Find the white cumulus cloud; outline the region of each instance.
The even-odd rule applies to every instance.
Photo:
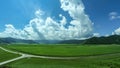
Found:
[[[92,33],[91,34],[92,30],[92,23],[87,14],[86,15],[84,10],[85,8],[82,2],[82,0],[60,0],[61,6],[60,6],[63,11],[68,12],[70,16],[72,19],[69,23],[66,18],[63,14],[59,14],[59,17],[63,18],[62,19],[58,21],[54,20],[50,17],[48,17],[45,19],[42,18],[42,14],[43,15],[46,13],[40,10],[40,9],[35,12],[36,17],[34,19],[30,20],[29,24],[28,24],[22,29],[18,29],[14,28],[14,26],[10,24],[7,24],[5,30],[5,31],[0,33],[0,37],[8,37],[24,39],[41,40],[62,40],[77,39],[81,39],[90,37]],[[68,25],[67,23],[68,23],[70,24]]]
[[[110,12],[109,14],[110,20],[120,19],[120,15],[116,12]]]
[[[93,33],[93,37],[100,37],[100,34],[98,33]]]
[[[120,26],[119,28],[115,30],[112,34],[119,35],[120,35]]]

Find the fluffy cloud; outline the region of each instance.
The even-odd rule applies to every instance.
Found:
[[[34,19],[30,20],[29,24],[25,26],[22,30],[18,29],[15,29],[13,25],[10,24],[6,25],[6,28],[4,32],[0,33],[0,36],[5,37],[10,37],[24,39],[42,40],[65,40],[74,39],[78,39],[89,38],[87,37],[91,36],[92,28],[92,23],[88,16],[86,15],[84,10],[85,8],[81,0],[60,0],[61,5],[61,9],[64,9],[62,10],[68,12],[70,16],[72,19],[72,21],[70,22],[67,22],[67,21],[66,17],[64,15],[60,14],[59,15],[62,19],[58,21],[53,20],[51,17],[48,17],[45,19],[42,18],[42,14],[43,16],[45,12],[41,11],[40,9],[35,12],[36,17]],[[68,24],[66,23],[69,23],[69,26]]]
[[[120,19],[120,15],[116,12],[113,12],[109,13],[110,20]]]
[[[8,24],[4,26],[6,26],[6,27],[4,32],[0,33],[0,37],[8,37],[19,38],[23,39],[28,37],[24,35],[26,35],[24,31],[23,30],[19,30],[15,29],[13,25],[9,24]]]
[[[112,34],[120,35],[120,26],[119,28],[115,30]]]
[[[98,33],[93,33],[93,37],[100,37],[100,34]]]

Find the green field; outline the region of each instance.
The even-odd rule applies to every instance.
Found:
[[[73,45],[75,44],[71,45],[67,45],[68,44],[64,45],[19,45],[5,46],[8,48],[17,51],[15,50],[19,51],[31,54],[41,55],[52,56],[88,56],[92,55],[91,56],[95,55],[99,55],[108,54],[120,53],[120,46],[116,45],[98,45],[100,46],[86,45],[83,46],[79,45]]]
[[[0,50],[0,62],[2,62],[16,57],[20,56],[21,55],[13,54],[3,51],[1,48]]]
[[[68,45],[66,44],[62,45],[58,44],[54,45],[31,45],[25,44],[27,45],[23,44],[25,45],[19,44],[11,44],[13,45],[2,46],[5,48],[10,49],[16,51],[18,51],[31,54],[40,55],[55,56],[59,56],[63,57],[64,55],[64,57],[69,56],[76,57],[76,56],[80,58],[76,59],[50,59],[34,58],[27,58],[15,61],[11,63],[9,63],[3,66],[3,67],[12,68],[119,68],[120,66],[120,45],[73,45],[75,44]]]
[[[11,63],[6,65],[7,67],[16,68],[119,68],[120,66],[120,54],[116,55],[108,56],[95,57],[87,58],[83,58],[71,60],[58,60],[46,59],[32,58],[28,58],[16,61],[17,62],[13,62]]]

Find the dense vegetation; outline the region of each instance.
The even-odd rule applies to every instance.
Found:
[[[120,35],[111,35],[113,36],[103,37],[93,37],[89,39],[88,38],[85,42],[85,44],[120,44]]]

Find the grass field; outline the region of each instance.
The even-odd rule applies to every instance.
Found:
[[[80,58],[76,59],[66,59],[62,60],[58,59],[49,59],[33,58],[27,58],[15,61],[11,63],[5,65],[2,67],[13,68],[119,68],[120,66],[120,46],[118,45],[73,45],[75,44],[69,45],[61,45],[55,44],[57,45],[31,45],[23,44],[25,45],[17,44],[12,44],[12,47],[11,45],[5,46],[2,47],[7,48],[15,51],[19,51],[27,53],[39,55],[56,56],[80,56]],[[85,56],[87,57],[84,57]],[[90,56],[92,57],[89,57]]]
[[[2,62],[16,57],[20,56],[21,55],[13,54],[9,53],[4,51],[0,49],[0,62]]]
[[[110,54],[116,53],[120,53],[120,46],[116,45],[98,45],[100,46],[86,45],[82,46],[76,45],[72,44],[74,45],[69,45],[65,44],[67,45],[60,45],[62,46],[58,45],[18,45],[6,46],[7,48],[23,52],[33,54],[39,55],[54,56],[88,56],[92,55],[91,56],[95,55]]]
[[[120,57],[119,59],[120,55],[120,54],[116,55],[108,56],[97,57],[87,58],[83,58],[71,60],[58,60],[46,59],[32,58],[28,58],[16,61],[17,62],[13,62],[11,63],[6,65],[7,67],[14,68],[119,68],[120,66]]]

